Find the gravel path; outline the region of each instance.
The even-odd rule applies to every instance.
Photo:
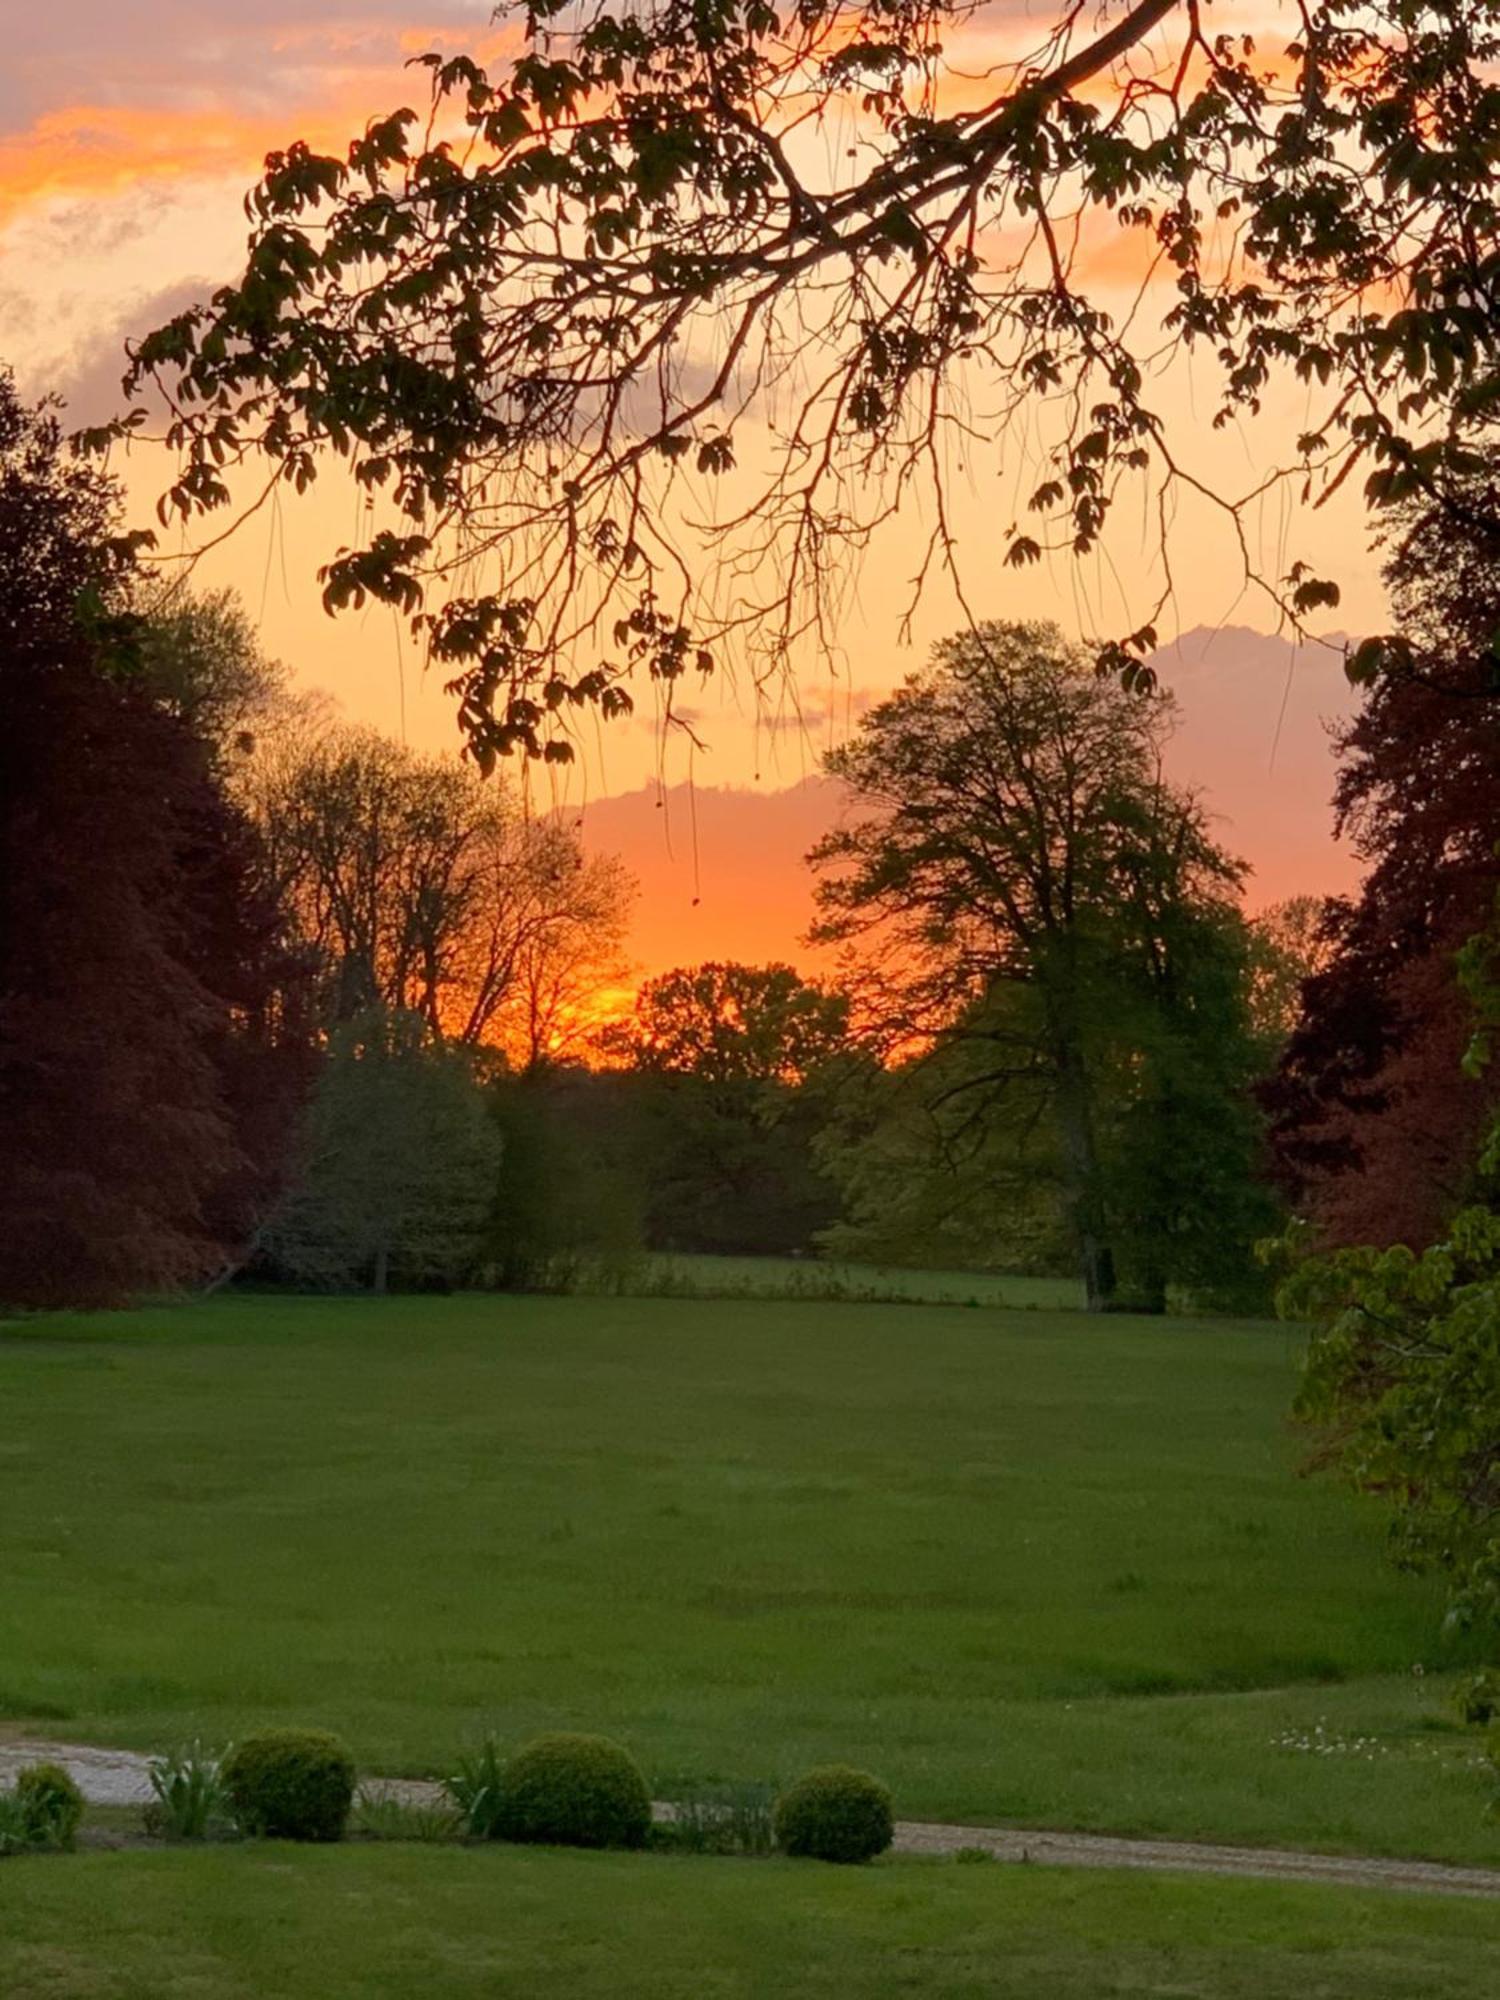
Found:
[[[1045,1865],[1187,1873],[1293,1880],[1500,1898],[1500,1871],[1411,1860],[1338,1856],[1282,1850],[1035,1830],[897,1822],[894,1850],[902,1853],[939,1856],[981,1848],[1003,1861]],[[67,1767],[90,1803],[127,1807],[151,1799],[146,1757],[131,1752],[30,1740],[0,1741],[0,1783],[7,1783],[23,1765],[47,1759]],[[369,1789],[414,1803],[432,1803],[441,1796],[439,1787],[428,1780],[373,1780]]]

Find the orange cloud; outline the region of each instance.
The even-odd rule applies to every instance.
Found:
[[[353,38],[345,46],[319,30],[315,95],[291,96],[276,109],[236,109],[223,90],[192,107],[93,102],[63,104],[39,113],[25,129],[0,137],[0,228],[26,209],[56,199],[117,196],[139,191],[143,184],[228,179],[252,183],[268,153],[301,138],[316,149],[340,153],[369,120],[406,103],[421,109],[429,89],[427,75],[403,67],[416,54],[463,45],[481,61],[492,60],[512,37],[459,34],[449,29],[409,29],[392,38],[389,61],[358,60]],[[274,44],[283,53],[298,42],[291,31]]]

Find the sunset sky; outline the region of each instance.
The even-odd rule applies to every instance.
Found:
[[[422,84],[402,63],[428,47],[497,47],[490,0],[76,0],[15,11],[0,81],[0,349],[26,394],[59,390],[82,422],[115,408],[123,341],[234,273],[247,231],[240,203],[267,150],[298,137],[339,149],[370,115],[420,98]],[[634,721],[586,736],[576,771],[537,800],[580,812],[589,839],[624,852],[643,878],[635,951],[643,968],[709,955],[796,955],[808,908],[798,857],[827,804],[815,778],[820,754],[959,617],[953,596],[938,588],[922,606],[909,649],[895,635],[921,535],[908,522],[852,582],[835,662],[810,662],[799,687],[759,695],[740,676],[688,697],[703,750],[662,732],[646,701]],[[1245,588],[1222,525],[1203,502],[1178,518],[1176,586],[1161,663],[1184,708],[1173,756],[1177,776],[1204,789],[1227,842],[1255,862],[1254,900],[1348,885],[1354,866],[1330,841],[1326,803],[1331,768],[1323,725],[1349,704],[1334,654],[1257,639],[1274,623],[1268,605]],[[330,690],[348,716],[400,732],[422,748],[456,748],[452,705],[384,611],[329,621],[318,606],[315,568],[352,532],[350,490],[332,480],[309,501],[268,511],[201,567],[204,583],[232,582],[301,683]],[[983,616],[1048,616],[1076,634],[1111,623],[1149,586],[1153,557],[1143,521],[1122,522],[1097,562],[1001,570],[1000,533],[1033,470],[1024,441],[1006,440],[993,462],[962,468],[955,482],[960,552],[972,601]],[[1378,581],[1353,492],[1297,524],[1297,548],[1334,569],[1346,593],[1332,625],[1356,633],[1383,621]],[[1300,424],[1301,406],[1285,398],[1252,434],[1202,432],[1198,472],[1216,491],[1241,491]],[[144,520],[162,483],[162,459],[146,452],[124,467],[133,509]],[[1161,386],[1161,400],[1192,420],[1212,389],[1183,368]],[[1278,500],[1252,527],[1273,573],[1289,527]]]

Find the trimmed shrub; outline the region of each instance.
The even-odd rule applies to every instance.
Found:
[[[310,1841],[335,1841],[341,1837],[351,1808],[356,1772],[348,1751],[339,1738],[319,1730],[271,1730],[247,1738],[228,1753],[219,1772],[234,1817],[241,1830],[249,1835]]]
[[[891,1795],[885,1786],[867,1773],[845,1766],[825,1766],[812,1770],[783,1793],[777,1804],[775,1820],[777,1843],[787,1854],[841,1863],[863,1863],[888,1849],[894,1832]]]
[[[628,1752],[608,1739],[591,1735],[560,1733],[541,1736],[522,1748],[503,1771],[495,1832],[512,1841],[598,1848],[615,1847],[639,1848],[646,1843],[651,1827],[651,1800],[640,1769]]]
[[[15,1794],[28,1845],[34,1848],[64,1850],[71,1848],[85,1808],[81,1791],[67,1771],[57,1764],[48,1762],[26,1767],[17,1774]]]

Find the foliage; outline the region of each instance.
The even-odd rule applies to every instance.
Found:
[[[230,1821],[229,1802],[223,1776],[224,1755],[195,1741],[184,1748],[153,1757],[148,1764],[148,1777],[154,1801],[144,1809],[146,1830],[172,1840],[202,1840]]]
[[[69,1773],[55,1762],[42,1762],[24,1767],[17,1774],[14,1787],[14,1821],[19,1825],[20,1845],[29,1850],[71,1850],[84,1810],[83,1794]],[[0,1842],[5,1838],[5,1829],[0,1826]]]
[[[386,737],[293,714],[267,734],[243,775],[242,787],[317,973],[321,1018],[331,1028],[375,1005],[420,1016],[435,1037],[499,1049],[518,1070],[559,1056],[580,1036],[588,1002],[599,986],[621,977],[620,954],[633,888],[615,859],[585,854],[575,833],[554,816],[533,817],[509,791],[449,757],[422,757]]]
[[[891,1845],[894,1829],[891,1797],[887,1788],[868,1774],[846,1766],[832,1765],[813,1769],[781,1794],[775,1805],[775,1831],[777,1843],[788,1855],[844,1863],[862,1863],[877,1857]]]
[[[1461,1720],[1469,1725],[1486,1725],[1500,1716],[1500,1672],[1488,1668],[1464,1681],[1458,1691],[1455,1704]]]
[[[15,1306],[110,1302],[136,1291],[191,1285],[237,1261],[274,1197],[307,1071],[300,968],[286,948],[281,912],[253,831],[222,794],[208,748],[160,704],[140,661],[155,628],[130,609],[130,548],[112,535],[116,491],[66,455],[51,415],[26,410],[0,375],[0,1036],[0,1120],[7,1168],[0,1182],[0,1300]]]
[[[638,1765],[623,1748],[603,1737],[561,1732],[538,1737],[518,1751],[504,1768],[496,1830],[501,1838],[522,1842],[587,1847],[639,1847],[645,1844],[651,1825],[651,1800]]]
[[[719,1783],[681,1781],[670,1788],[664,1802],[667,1809],[665,1822],[655,1830],[665,1845],[692,1853],[767,1856],[775,1849],[774,1811],[775,1787],[751,1782]]]
[[[1040,19],[1024,53],[994,64],[984,50],[1004,11],[943,0],[863,11],[843,0],[685,8],[673,0],[579,15],[549,1],[506,11],[516,38],[493,73],[466,53],[430,53],[432,104],[367,120],[343,156],[297,142],[272,154],[248,201],[253,227],[242,278],[149,335],[134,351],[134,384],[166,390],[180,471],[162,505],[167,518],[234,504],[239,465],[304,490],[330,451],[397,508],[323,571],[329,608],[384,601],[422,619],[483,758],[519,747],[566,759],[575,709],[626,710],[632,671],[671,684],[748,631],[776,658],[827,619],[830,592],[898,508],[923,509],[928,540],[915,589],[958,566],[949,479],[1022,438],[1035,467],[1019,515],[1000,529],[1007,564],[1098,550],[1120,505],[1167,537],[1179,489],[1218,507],[1247,572],[1293,620],[1338,603],[1338,583],[1292,558],[1281,575],[1259,575],[1249,549],[1268,485],[1323,498],[1357,475],[1375,509],[1419,491],[1449,497],[1493,435],[1496,26],[1481,0],[1430,10],[1312,0],[1259,52],[1263,12],[1137,0],[1098,20],[1061,5]],[[1187,368],[1212,371],[1212,428],[1245,425],[1292,394],[1307,404],[1300,434],[1238,493],[1225,492],[1197,437],[1201,402],[1175,417],[1160,388]],[[1104,664],[1137,677],[1173,583],[1165,560],[1100,651]],[[848,129],[859,143],[818,148],[805,132]],[[1120,308],[1122,235],[1135,298]],[[485,583],[452,588],[458,561]]]
[[[986,1103],[983,1118],[969,1116],[970,1103],[993,1067],[990,1049],[978,1034],[950,1037],[921,1056],[871,1069],[840,1094],[815,1142],[817,1160],[839,1189],[843,1216],[819,1234],[820,1248],[830,1257],[941,1269],[969,1269],[1049,1276],[1076,1271],[1077,1256],[1068,1221],[1062,1163],[1054,1129],[1046,1114],[1046,1083],[1015,1077]],[[993,1012],[1025,1005],[1014,991],[991,1000]]]
[[[929,1099],[945,1154],[967,1162],[994,1155],[998,1132],[1035,1151],[1055,1180],[1091,1308],[1111,1306],[1119,1281],[1135,1304],[1160,1311],[1171,1283],[1214,1289],[1242,1273],[1272,1211],[1255,1183],[1259,1126],[1249,1092],[1261,1057],[1249,1018],[1248,940],[1233,897],[1243,870],[1211,841],[1201,806],[1161,778],[1159,754],[1169,707],[1100,678],[1051,626],[990,624],[939,645],[928,668],[866,714],[855,736],[827,761],[855,796],[851,815],[813,851],[822,916],[816,935],[860,951],[872,1010],[890,1048],[936,1058]]]
[[[27,1816],[22,1802],[15,1790],[0,1790],[0,1859],[29,1851],[31,1845]]]
[[[637,995],[632,1018],[600,1038],[605,1048],[636,1070],[654,1074],[689,1075],[711,1085],[776,1084],[798,1086],[808,1081],[846,1052],[849,1038],[848,996],[803,978],[789,964],[756,966],[734,962],[712,962],[666,972],[644,982]]]
[[[444,1789],[458,1814],[465,1832],[473,1838],[492,1839],[502,1837],[504,1758],[496,1738],[488,1737],[474,1751],[461,1756],[455,1769],[444,1781]]]
[[[339,1737],[318,1730],[276,1729],[245,1737],[226,1754],[220,1769],[225,1793],[240,1829],[251,1836],[323,1842],[341,1839],[354,1795],[355,1769],[350,1755]]]
[[[177,583],[157,588],[143,599],[141,622],[134,641],[134,674],[159,707],[182,722],[197,741],[206,746],[218,770],[233,775],[254,753],[261,733],[295,710],[284,667],[265,658],[255,627],[237,594],[226,589],[195,596]]]
[[[374,1008],[334,1031],[309,1107],[296,1174],[289,1196],[265,1231],[263,1251],[274,1267],[304,1285],[329,1289],[460,1282],[475,1267],[495,1193],[501,1147],[466,1049],[433,1042],[420,1018]]]
[[[1451,1616],[1464,1623],[1500,1619],[1500,1213],[1478,1208],[1460,1212],[1444,1240],[1417,1255],[1401,1244],[1388,1249],[1349,1249],[1301,1260],[1282,1287],[1278,1302],[1287,1316],[1312,1319],[1315,1328],[1298,1406],[1300,1414],[1329,1434],[1329,1454],[1355,1484],[1387,1495],[1396,1509],[1392,1544],[1398,1561],[1413,1568],[1436,1568],[1449,1579],[1453,1594]]]
[[[484,1235],[481,1264],[487,1279],[508,1290],[568,1290],[579,1284],[624,1285],[634,1270],[642,1238],[643,1184],[651,1169],[642,1155],[639,1106],[630,1078],[568,1064],[539,1064],[521,1073],[499,1076],[486,1087],[487,1102],[500,1137],[501,1154],[493,1212]]]
[[[1500,1074],[1466,1076],[1463,1061],[1474,1013],[1457,977],[1459,953],[1484,926],[1500,883],[1500,788],[1495,781],[1495,749],[1500,723],[1500,664],[1493,646],[1500,619],[1500,532],[1485,533],[1488,486],[1452,514],[1440,509],[1412,510],[1385,568],[1403,637],[1385,643],[1391,660],[1340,737],[1336,822],[1368,867],[1360,893],[1328,906],[1316,944],[1322,961],[1304,987],[1302,1013],[1266,1097],[1278,1163],[1292,1200],[1333,1242],[1424,1245],[1440,1237],[1452,1212],[1476,1193],[1475,1164],[1485,1123],[1500,1110]]]
[[[714,962],[667,972],[642,985],[632,1017],[599,1037],[604,1052],[627,1066],[636,1084],[638,1169],[648,1189],[644,1230],[652,1248],[722,1253],[775,1254],[804,1249],[837,1214],[837,1195],[814,1157],[816,1135],[838,1095],[858,1066],[850,1041],[848,997],[802,977],[790,966]]]

